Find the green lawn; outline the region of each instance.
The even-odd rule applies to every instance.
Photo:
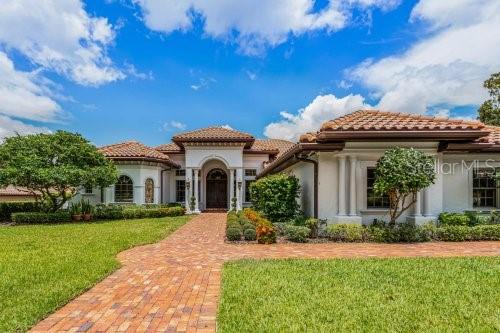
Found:
[[[139,245],[155,242],[163,238],[185,223],[189,218],[188,216],[164,218],[75,224],[0,227],[0,332],[24,331],[44,317],[93,285],[118,268],[120,265],[116,258],[116,254],[123,250]]]
[[[222,294],[218,317],[219,332],[419,332],[500,332],[500,257],[486,258],[355,259],[321,260],[290,260],[242,261],[226,263],[223,271]]]

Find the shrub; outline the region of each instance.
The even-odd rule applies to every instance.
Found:
[[[256,234],[258,243],[263,244],[268,244],[275,243],[276,241],[276,232],[274,226],[267,220],[263,218],[261,218],[257,223],[256,230]]]
[[[437,227],[436,237],[438,240],[447,241],[463,241],[471,239],[470,231],[470,227],[465,226],[461,225],[448,225],[438,228]]]
[[[273,227],[274,226],[276,231],[278,235],[283,236],[285,233],[286,227],[291,224],[290,223],[278,222],[277,223],[273,223]]]
[[[226,231],[226,236],[229,241],[240,241],[241,239],[241,229],[237,228],[228,228]]]
[[[257,211],[261,212],[269,219],[273,222],[283,222],[291,220],[295,217],[299,207],[296,199],[299,197],[300,187],[298,178],[292,175],[282,173],[265,177],[252,183],[250,187],[251,200],[253,205]]]
[[[20,202],[0,202],[0,221],[11,221],[11,213],[24,212],[39,212],[41,209],[40,204],[34,201],[27,201],[23,202],[19,201]]]
[[[374,226],[373,225],[368,227],[364,230],[365,232],[365,236],[367,241],[370,241],[382,243],[386,242],[387,233],[386,232],[386,227],[382,227]]]
[[[256,239],[256,230],[254,229],[245,229],[243,235],[244,235],[244,239],[248,241],[255,241]]]
[[[20,212],[12,214],[12,220],[17,224],[42,224],[63,223],[71,221],[68,211],[60,211],[58,212],[51,213],[39,212]]]
[[[291,225],[287,225],[285,229],[285,235],[287,239],[293,242],[303,243],[307,242],[307,237],[310,235],[311,229],[307,228],[309,227]]]
[[[110,204],[110,205],[99,204],[95,206],[94,217],[95,219],[100,220],[109,220],[122,219],[123,217],[123,213],[124,207],[119,205],[114,205]]]
[[[469,225],[470,221],[469,217],[465,214],[457,213],[452,213],[444,212],[440,214],[439,215],[438,219],[439,225],[447,226],[465,226]]]
[[[257,223],[259,219],[263,218],[262,217],[259,213],[254,210],[250,208],[245,208],[243,211],[243,216],[254,223]]]
[[[180,216],[185,214],[185,209],[182,207],[158,208],[141,208],[141,206],[134,206],[100,205],[96,205],[94,215],[96,219],[108,219],[112,220],[117,219],[130,219],[153,218],[165,217]]]
[[[420,227],[420,237],[422,242],[430,241],[436,238],[437,228],[435,224],[431,222],[427,223],[426,223],[421,226]]]
[[[254,225],[250,223],[247,223],[242,226],[242,230],[245,230],[243,231],[250,229],[255,231],[256,228],[255,225]]]
[[[500,240],[500,225],[477,225],[479,226],[472,227],[470,231],[470,237],[468,237],[472,240]]]
[[[327,227],[327,234],[329,238],[335,241],[354,242],[359,242],[364,240],[364,228],[362,225],[354,224],[332,224]]]
[[[492,211],[490,215],[490,219],[489,223],[492,224],[500,224],[500,211]]]

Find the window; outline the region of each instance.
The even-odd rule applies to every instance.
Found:
[[[473,169],[473,207],[497,207],[497,187],[495,179],[495,169],[484,170],[478,169]]]
[[[245,176],[248,177],[255,177],[257,173],[257,170],[255,169],[245,169]]]
[[[250,189],[250,185],[256,180],[245,180],[245,202],[251,202]]]
[[[150,178],[148,178],[145,183],[145,203],[149,204],[154,202],[154,181]]]
[[[182,203],[180,202],[185,202],[185,180],[176,180],[176,202]]]
[[[375,168],[367,168],[367,208],[390,208],[390,203],[388,195],[380,195],[376,194],[374,190],[375,174]]]
[[[178,177],[185,177],[186,173],[186,170],[184,169],[179,169],[175,171],[175,175]]]
[[[93,190],[92,186],[85,186],[84,191],[85,194],[93,194]]]
[[[126,203],[133,202],[133,183],[131,178],[125,175],[123,175],[118,178],[117,184],[116,182],[115,187],[115,202],[121,202]]]

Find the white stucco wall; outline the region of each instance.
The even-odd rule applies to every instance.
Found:
[[[285,170],[284,172],[292,174],[296,176],[299,180],[301,191],[298,200],[301,208],[307,216],[314,216],[314,166],[312,163],[300,162]]]

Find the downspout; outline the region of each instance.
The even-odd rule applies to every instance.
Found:
[[[313,164],[314,181],[313,188],[314,207],[313,208],[313,217],[317,219],[318,217],[318,162],[314,160],[305,157],[301,157],[298,153],[297,155],[296,153],[295,158],[300,161]]]

